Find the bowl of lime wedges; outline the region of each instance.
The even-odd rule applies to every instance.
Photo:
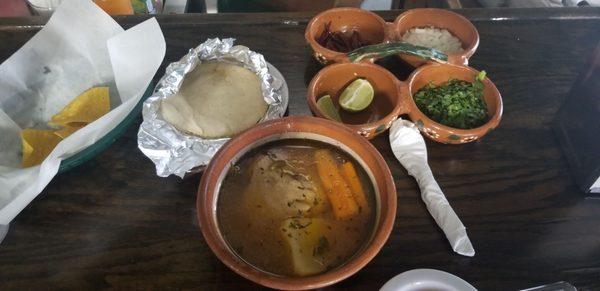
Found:
[[[364,137],[370,139],[380,134],[390,127],[392,122],[401,114],[408,111],[403,98],[399,98],[402,91],[407,91],[403,84],[393,74],[384,68],[375,64],[366,63],[343,63],[335,64],[325,67],[314,77],[309,85],[307,97],[309,106],[316,116],[328,119],[342,123]]]

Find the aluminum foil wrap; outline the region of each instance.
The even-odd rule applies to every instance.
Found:
[[[287,108],[288,102],[288,89],[282,76],[275,68],[266,62],[261,54],[251,51],[247,47],[238,45],[234,47],[234,38],[221,39],[215,38],[206,41],[190,51],[177,62],[171,63],[166,69],[166,73],[160,80],[155,88],[153,94],[143,103],[143,120],[138,133],[138,147],[144,154],[154,162],[158,176],[166,177],[172,174],[182,177],[189,171],[195,168],[207,165],[212,157],[229,138],[207,139],[183,133],[167,122],[163,120],[159,110],[162,101],[177,92],[182,84],[186,74],[205,61],[222,61],[240,65],[256,73],[260,79],[264,99],[268,105],[267,114],[258,122],[279,118],[283,116]]]

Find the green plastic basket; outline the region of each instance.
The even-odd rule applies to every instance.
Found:
[[[151,84],[147,89],[139,102],[120,124],[119,124],[112,130],[92,145],[84,149],[70,157],[62,161],[59,168],[58,173],[63,173],[80,165],[88,161],[106,149],[115,141],[124,134],[127,129],[141,112],[144,101],[151,95],[154,87]]]

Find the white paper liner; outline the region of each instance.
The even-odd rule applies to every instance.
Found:
[[[13,55],[0,65],[0,145],[0,224],[7,224],[41,192],[56,174],[62,161],[92,145],[120,124],[140,100],[164,58],[166,46],[162,32],[156,20],[152,18],[125,31],[114,20],[91,1],[65,0],[49,20],[47,24]],[[22,147],[20,133],[25,127],[43,128],[53,115],[60,111],[79,94],[94,86],[109,86],[111,98],[111,111],[68,137],[59,143],[41,165],[27,168],[21,168]]]

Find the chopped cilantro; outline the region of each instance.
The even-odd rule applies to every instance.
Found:
[[[451,79],[447,82],[438,86],[432,83],[430,83],[418,90],[414,97],[415,102],[420,110],[431,119],[442,124],[452,127],[462,129],[476,128],[486,123],[489,119],[487,112],[487,107],[483,97],[483,93],[484,85],[482,81],[486,75],[485,71],[481,71],[476,77],[473,83],[468,82],[463,80]]]

